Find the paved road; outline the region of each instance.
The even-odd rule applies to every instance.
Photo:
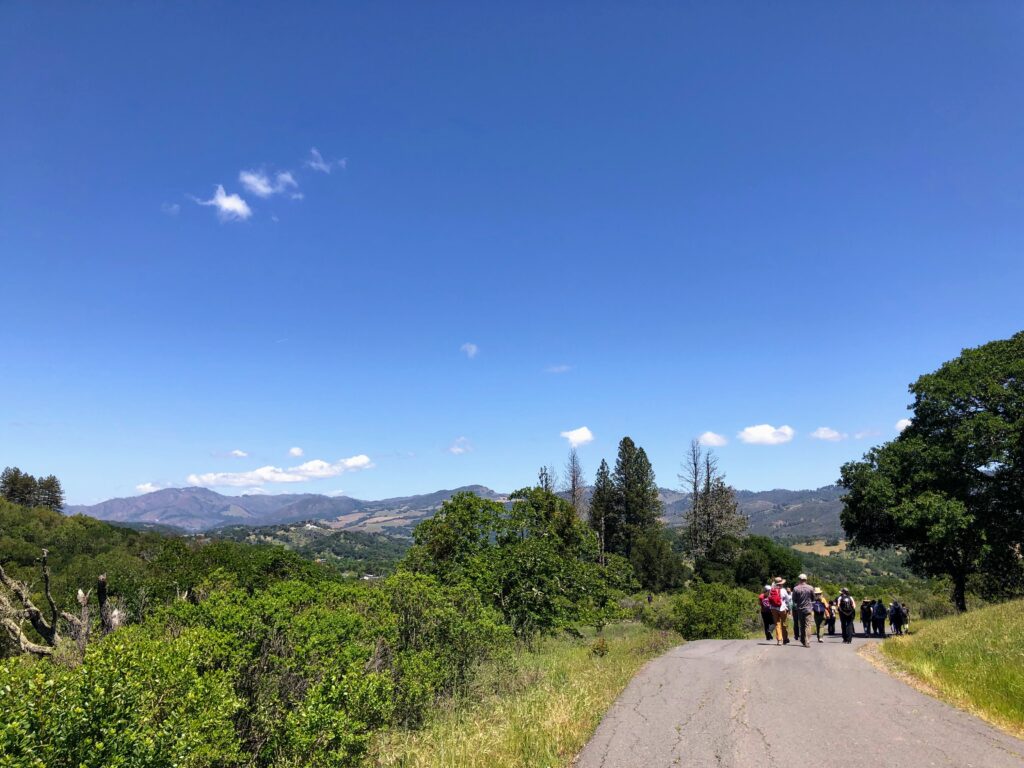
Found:
[[[797,766],[851,766],[878,768],[999,768],[1024,766],[1024,741],[1003,734],[981,721],[919,692],[874,667],[855,652],[862,643],[876,641],[857,639],[853,646],[844,646],[838,637],[805,649],[797,644],[781,647],[759,641],[697,641],[680,646],[648,664],[632,681],[613,706],[577,760],[577,768],[662,768],[667,766],[741,768],[793,768]]]

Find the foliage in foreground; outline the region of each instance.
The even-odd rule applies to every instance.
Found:
[[[212,584],[201,602],[176,601],[141,624],[117,631],[89,647],[80,665],[15,658],[0,663],[0,766],[100,768],[104,766],[358,766],[372,733],[391,724],[416,724],[439,698],[463,691],[478,664],[508,649],[511,633],[471,589],[441,587],[430,576],[397,574],[380,587],[329,582],[281,581],[252,594],[229,583]]]
[[[659,655],[678,642],[678,636],[645,628],[636,624],[619,624],[604,629],[607,651],[603,656],[594,652],[595,643],[590,636],[578,640],[564,636],[543,640],[536,652],[519,656],[513,673],[496,672],[494,677],[484,676],[490,687],[476,703],[455,707],[433,716],[422,731],[401,730],[382,733],[375,752],[377,764],[384,767],[427,768],[444,765],[465,768],[544,768],[568,765],[593,733],[603,714],[636,672],[648,660]]]
[[[883,644],[882,651],[902,669],[923,681],[941,696],[1019,734],[1024,736],[1024,601],[1017,600],[930,622],[915,630],[912,635],[893,638]]]

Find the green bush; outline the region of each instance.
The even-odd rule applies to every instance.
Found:
[[[672,608],[673,628],[688,640],[705,639],[740,639],[748,634],[756,601],[755,596],[745,590],[714,583],[695,582],[690,589],[674,599]]]

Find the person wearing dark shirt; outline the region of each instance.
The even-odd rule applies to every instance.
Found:
[[[825,621],[828,610],[828,606],[824,600],[821,588],[814,588],[814,600],[812,604],[812,610],[815,628],[815,634],[818,643],[822,643],[821,634],[821,626]]]
[[[763,591],[758,597],[760,608],[760,612],[763,624],[766,640],[770,642],[774,638],[775,624],[769,597],[771,588],[771,584],[766,584]]]
[[[876,599],[872,611],[872,623],[875,636],[883,638],[886,636],[885,623],[888,614],[884,601],[880,599]]]
[[[870,636],[872,629],[872,616],[873,602],[865,598],[861,603],[860,608],[860,618],[863,625],[864,633],[865,636]]]
[[[836,600],[830,600],[828,603],[828,608],[826,616],[826,624],[828,635],[834,636],[835,634],[836,621],[838,617],[838,608]]]
[[[850,595],[847,588],[843,588],[837,604],[843,639],[844,644],[848,644],[852,643],[854,631],[854,622],[856,618],[856,603]]]

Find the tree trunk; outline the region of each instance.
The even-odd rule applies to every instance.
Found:
[[[966,612],[967,608],[966,603],[966,575],[962,573],[958,573],[953,576],[954,584],[953,598],[957,612]]]

